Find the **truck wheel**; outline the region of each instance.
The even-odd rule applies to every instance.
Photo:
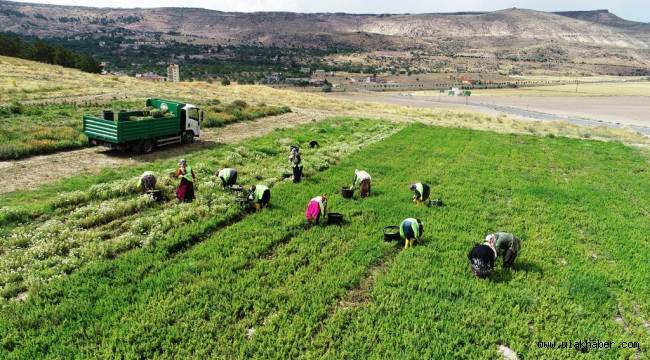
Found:
[[[184,144],[192,144],[194,141],[194,137],[193,132],[189,131],[187,131],[183,133],[181,142]]]
[[[141,153],[142,151],[142,141],[138,141],[136,142],[132,142],[127,145],[126,144],[126,148],[133,153]]]
[[[152,140],[145,140],[142,142],[141,149],[142,153],[147,154],[152,152],[154,147],[154,144]]]

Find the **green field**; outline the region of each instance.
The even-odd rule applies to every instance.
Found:
[[[200,198],[187,211],[198,216],[177,217],[173,201],[116,219],[119,228],[138,229],[138,217],[165,224],[166,212],[179,223],[148,241],[101,256],[89,257],[76,267],[42,276],[49,264],[76,252],[68,250],[32,251],[30,242],[2,248],[2,266],[34,254],[43,267],[23,272],[32,282],[3,277],[5,296],[29,289],[27,301],[4,300],[0,314],[0,358],[124,357],[129,358],[469,358],[474,359],[497,358],[499,344],[515,350],[521,359],[626,358],[645,355],[634,349],[576,351],[537,349],[537,341],[591,340],[640,342],[642,353],[650,346],[650,254],[648,210],[650,206],[648,159],[635,150],[622,144],[551,137],[524,136],[412,125],[385,139],[399,128],[388,123],[365,120],[340,120],[275,133],[236,148],[226,147],[194,153],[190,158],[205,178],[216,164],[241,164],[246,179],[273,182],[272,207],[260,213],[246,215],[227,206],[231,199],[206,183],[199,182]],[[104,196],[88,190],[62,196],[71,203],[52,197],[47,207],[30,206],[27,194],[13,194],[2,222],[5,234],[59,218],[64,232],[76,218],[62,212],[91,203],[136,198],[134,194],[107,190]],[[510,230],[522,238],[522,251],[512,271],[498,267],[489,280],[474,279],[465,258],[471,247],[491,231]],[[305,151],[306,181],[297,185],[276,180],[285,160],[285,148],[292,142],[304,143],[316,134],[323,148]],[[382,240],[381,228],[415,216],[424,222],[425,238],[409,251]],[[320,193],[331,195],[330,210],[345,214],[346,225],[304,228],[304,208],[309,198]],[[373,177],[373,194],[369,199],[344,200],[336,194],[340,186],[350,182],[354,168],[365,168]],[[432,197],[442,197],[447,206],[440,208],[413,207],[407,184],[419,180],[433,184]],[[142,169],[123,169],[97,180],[121,190],[119,178],[138,174]],[[82,238],[75,249],[92,249],[111,241],[98,241],[87,247]],[[155,170],[165,174],[173,164],[159,163]],[[172,192],[173,182],[163,186]]]
[[[145,100],[138,102],[113,101],[106,104],[87,102],[79,105],[75,104],[26,105],[19,102],[14,102],[0,107],[0,116],[3,120],[3,125],[0,129],[0,160],[16,159],[32,155],[52,153],[58,151],[80,148],[88,145],[88,140],[82,131],[82,114],[101,114],[102,109],[106,108],[119,109],[140,109]],[[236,100],[231,103],[223,104],[218,100],[214,100],[204,104],[205,118],[202,128],[220,127],[228,124],[282,114],[292,111],[288,106],[271,106],[264,104],[252,105],[240,100]]]

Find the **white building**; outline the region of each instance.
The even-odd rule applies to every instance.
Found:
[[[167,81],[170,82],[180,82],[180,69],[178,64],[169,64],[168,68],[167,69]]]

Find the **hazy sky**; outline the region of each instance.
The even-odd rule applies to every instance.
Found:
[[[361,13],[411,13],[434,12],[475,11],[493,10],[516,7],[547,11],[607,9],[626,19],[646,22],[650,22],[650,0],[523,0],[519,1],[509,0],[492,0],[488,1],[472,0],[455,1],[451,0],[442,1],[422,0],[332,0],[326,1],[290,0],[150,0],[141,2],[130,0],[22,0],[26,2],[107,7],[196,7],[227,11],[281,11],[304,12],[338,12]]]

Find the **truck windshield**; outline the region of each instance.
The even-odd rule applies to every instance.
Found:
[[[189,117],[190,119],[194,120],[199,121],[199,109],[197,108],[190,108],[188,111]]]

